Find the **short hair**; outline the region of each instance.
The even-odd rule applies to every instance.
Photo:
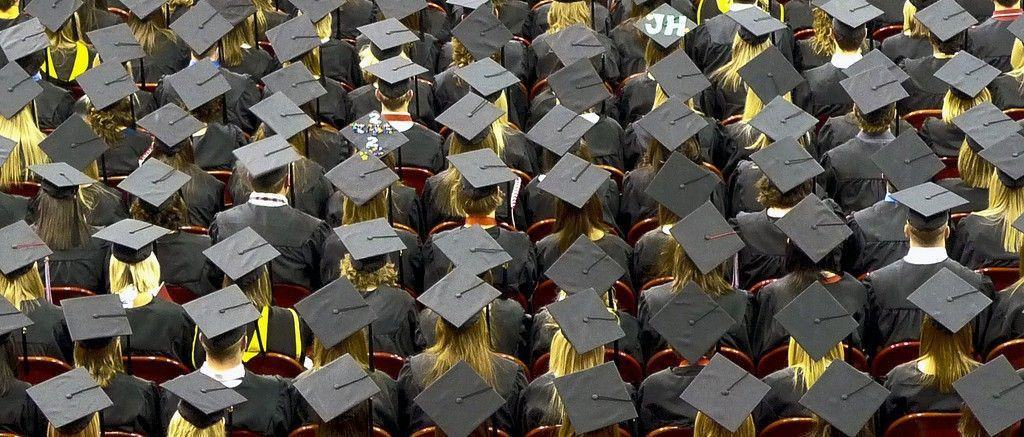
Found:
[[[966,31],[962,31],[946,40],[947,41],[942,41],[933,33],[929,32],[929,40],[932,46],[943,54],[953,55],[960,51],[963,48],[966,35]]]
[[[757,181],[758,201],[767,208],[770,207],[789,208],[794,206],[813,191],[813,180],[809,180],[784,193],[775,186],[767,176],[763,176]]]
[[[271,193],[281,192],[286,182],[288,173],[288,167],[286,166],[268,172],[258,176],[251,176],[250,178],[253,190],[258,192]]]
[[[832,37],[841,50],[846,51],[850,51],[859,50],[862,46],[866,35],[866,26],[851,27],[840,21],[834,19],[832,25]]]
[[[854,106],[854,117],[858,124],[860,129],[868,133],[879,133],[887,131],[891,126],[896,117],[895,104],[889,104],[873,111],[865,113],[861,111],[859,107]]]
[[[946,229],[948,229],[948,225],[944,225],[932,230],[919,229],[908,223],[909,234],[913,239],[921,244],[931,246],[936,246],[944,242]]]

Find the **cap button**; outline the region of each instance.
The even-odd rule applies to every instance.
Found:
[[[817,225],[815,224],[816,225],[811,225],[811,228],[812,230],[816,230],[817,229]]]
[[[591,397],[592,400],[598,400],[599,398],[600,397],[596,394],[592,394]]]
[[[681,79],[685,76],[682,74],[677,74],[676,77],[677,79]]]
[[[461,397],[457,397],[455,401],[458,405],[459,404],[463,403],[463,398]]]
[[[727,390],[722,390],[724,391],[720,392],[722,396],[727,396],[729,395],[729,391]]]
[[[952,296],[947,296],[946,298],[946,302],[949,303],[953,302],[954,300]]]
[[[693,320],[688,320],[688,325],[690,326],[694,326],[696,322]]]
[[[680,184],[678,186],[679,189],[684,189],[686,186],[686,184],[684,183]]]
[[[904,161],[904,165],[908,165],[912,162],[908,159],[905,159]]]
[[[1012,154],[1012,158],[1013,156],[1014,158],[1019,157],[1021,153],[1019,152],[1013,152]]]
[[[814,324],[819,324],[821,323],[821,319],[819,318],[815,318],[813,321]]]
[[[585,323],[589,323],[589,317],[583,317],[582,321]]]
[[[773,78],[774,76],[774,74],[773,73],[769,73],[766,75],[770,78]]]
[[[340,313],[340,310],[338,309],[334,309],[333,308],[332,312],[335,316],[336,315]]]
[[[845,401],[846,400],[848,400],[849,396],[848,394],[843,394],[841,397],[841,399]]]

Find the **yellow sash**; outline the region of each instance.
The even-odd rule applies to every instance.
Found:
[[[242,362],[246,362],[256,356],[262,351],[267,351],[268,347],[270,308],[268,305],[262,309],[260,318],[257,323],[258,335],[253,335],[243,355]],[[293,357],[297,357],[301,356],[302,346],[301,336],[299,326],[299,319],[296,311],[292,309],[288,309],[293,318],[295,353]]]
[[[69,78],[61,78],[56,70],[54,62],[52,57],[51,48],[46,49],[47,62],[41,67],[41,71],[44,71],[46,75],[53,78],[70,82],[74,80],[88,69],[90,61],[89,56],[89,50],[84,42],[76,42],[75,53],[75,58]]]

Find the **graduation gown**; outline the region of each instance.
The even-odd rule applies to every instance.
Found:
[[[935,77],[934,73],[947,63],[950,58],[936,58],[932,55],[916,59],[905,59],[899,66],[911,77],[902,84],[910,96],[897,102],[897,107],[900,114],[905,114],[922,109],[936,109],[941,108],[943,98],[949,88],[948,84]]]
[[[373,408],[373,426],[383,429],[392,435],[400,435],[401,427],[399,429],[397,399],[397,382],[379,370],[368,372],[369,376],[381,391],[371,397]],[[301,394],[298,398],[299,405],[298,409],[301,416],[300,424],[307,424],[322,423],[318,415]],[[350,418],[349,413],[344,413],[335,421]],[[307,373],[303,373],[295,379],[303,378]]]
[[[1003,219],[984,217],[977,214],[971,214],[959,221],[951,237],[952,242],[950,256],[966,267],[975,270],[985,267],[1017,267],[1019,263],[1019,253],[1005,250],[1003,246]]]
[[[647,232],[634,244],[634,253],[630,269],[633,278],[633,282],[637,287],[641,287],[651,280],[671,275],[671,271],[665,271],[667,266],[664,266],[666,258],[666,252],[670,244],[676,243],[673,237],[661,227]]]
[[[853,138],[860,132],[860,128],[852,113],[829,118],[818,131],[813,142],[814,146],[809,150],[812,155],[819,158],[827,152]],[[899,130],[893,130],[894,134],[896,133],[914,129],[915,128],[904,120],[900,119]]]
[[[657,174],[653,166],[642,166],[627,173],[623,181],[622,194],[620,198],[619,224],[621,229],[628,231],[633,225],[647,218],[656,217],[659,204],[645,192]],[[720,180],[708,199],[721,211],[725,211],[726,185]],[[701,205],[688,205],[691,209],[695,209]]]
[[[700,107],[706,114],[718,120],[724,120],[732,116],[743,113],[747,91],[744,81],[740,86],[735,89],[727,89],[722,83],[713,83],[712,87],[708,88],[698,95]]]
[[[56,129],[60,124],[74,113],[75,100],[68,91],[44,80],[37,80],[36,83],[40,85],[43,90],[34,100],[36,107],[36,114],[38,118],[38,127],[41,129]]]
[[[988,87],[992,95],[992,103],[1000,109],[1019,108],[1024,106],[1024,91],[1022,91],[1021,81],[1017,78],[1006,75],[1001,75],[992,81]]]
[[[159,422],[160,414],[159,400],[156,384],[124,373],[117,373],[103,389],[114,405],[102,410],[103,429],[109,431],[122,431],[138,433],[153,436],[162,435],[165,431]]]
[[[221,288],[222,280],[222,275],[219,269],[206,260],[202,252],[211,246],[211,240],[209,236],[199,235],[183,232],[175,232],[159,238],[154,244],[154,252],[161,267],[161,281],[168,284],[178,285],[187,289],[197,296],[203,296]]]
[[[988,207],[988,188],[977,188],[968,186],[959,178],[953,178],[949,179],[943,179],[934,183],[948,190],[953,192],[969,201],[969,203],[949,210],[951,213],[974,212],[983,210]]]
[[[498,50],[499,54],[504,50],[503,57],[499,55],[495,61],[499,62],[502,66],[521,80],[523,83],[522,93],[526,94],[525,84],[531,83],[534,72],[533,61],[528,54],[528,46],[521,41],[512,39],[505,43],[503,47]],[[437,61],[437,70],[442,71],[449,67],[453,66],[453,47],[451,42],[447,42],[442,45]]]
[[[395,127],[407,137],[409,141],[402,146],[400,152],[393,152],[396,157],[396,163],[401,166],[406,166],[424,168],[436,174],[444,170],[447,165],[446,159],[447,149],[445,142],[445,138],[421,124],[415,123],[405,130]],[[400,155],[401,160],[397,159]]]
[[[438,124],[434,122],[434,117],[442,112],[445,108],[440,107],[436,102],[431,83],[423,80],[418,80],[414,96],[410,104],[409,111],[414,121],[421,123],[429,127],[438,128]],[[382,105],[376,97],[376,88],[371,84],[361,86],[348,93],[351,104],[351,120],[357,120],[373,111],[382,112]]]
[[[639,300],[639,319],[641,327],[640,339],[645,357],[649,358],[658,352],[669,347],[667,343],[661,335],[651,324],[651,319],[668,304],[676,294],[673,285],[669,283],[648,289],[641,294]],[[751,353],[751,344],[747,333],[753,318],[753,309],[751,305],[751,296],[744,290],[736,289],[729,293],[721,296],[710,296],[720,306],[736,321],[721,338],[719,344],[739,350],[747,354]]]
[[[401,286],[410,290],[421,290],[422,278],[422,261],[421,247],[417,235],[401,229],[396,229],[396,233],[407,248],[399,255],[389,254],[389,260],[396,265],[399,273],[398,281]],[[330,232],[326,237],[324,244],[324,253],[321,263],[320,270],[324,283],[328,283],[340,277],[340,266],[343,259],[349,252],[342,242],[336,232]]]
[[[986,354],[1002,343],[1024,336],[1024,295],[1019,288],[1010,287],[997,293],[991,306],[992,310],[992,316],[989,324],[989,328],[984,343],[982,353]]]
[[[538,175],[522,190],[522,207],[525,211],[526,217],[526,227],[542,220],[555,218],[558,198],[536,187],[547,175]],[[595,195],[600,199],[603,212],[603,217],[605,222],[614,226],[618,223],[617,218],[619,211],[621,198],[619,193],[617,184],[609,178],[599,188]]]
[[[391,218],[392,223],[406,225],[418,232],[424,233],[430,229],[423,229],[422,218],[422,210],[419,197],[414,189],[397,183],[392,186]],[[331,227],[342,226],[344,194],[337,190],[327,199],[327,214],[326,221]]]
[[[793,417],[811,417],[813,413],[799,403],[800,398],[808,391],[803,387],[804,383],[803,374],[797,372],[793,367],[787,367],[765,376],[762,381],[771,388],[752,413],[756,429],[762,429],[776,420]]]
[[[0,226],[6,226],[25,219],[28,213],[30,199],[20,196],[0,192]]]
[[[416,343],[416,326],[417,320],[415,299],[406,291],[401,289],[387,286],[382,286],[376,289],[363,292],[363,297],[371,307],[376,317],[372,323],[373,335],[373,350],[391,353],[404,357],[411,356],[417,352]]]
[[[964,132],[957,127],[953,123],[945,124],[941,119],[932,117],[925,120],[920,133],[921,138],[928,144],[937,155],[941,157],[957,157],[961,146],[964,142],[965,136]]]
[[[370,0],[346,0],[333,16],[335,25],[334,25],[336,37],[344,39],[349,39],[353,40],[360,34],[357,28],[372,23],[376,20],[376,5]],[[289,2],[280,2],[279,7],[288,14],[294,15],[294,6]]]
[[[150,135],[134,129],[129,126],[121,131],[121,137],[113,144],[107,144],[110,148],[105,151],[97,161],[101,175],[114,176],[121,176],[126,175],[138,168],[140,159],[150,148],[154,140]]]
[[[556,97],[549,87],[543,87],[530,102],[529,117],[526,126],[531,127],[537,124],[557,103]],[[617,110],[617,105],[618,97],[615,93],[611,93],[606,99],[592,107],[591,111],[603,117],[605,116],[614,117]]]
[[[728,62],[731,58],[731,50],[734,37],[738,31],[739,25],[725,14],[721,14],[706,20],[693,30],[687,48],[688,53],[697,66],[707,75]],[[792,30],[788,28],[773,32],[772,39],[775,45],[788,60],[795,64],[798,60],[799,52],[794,53],[796,45]]]
[[[844,246],[844,270],[856,276],[878,269],[901,259],[905,256],[909,247],[909,242],[904,232],[907,216],[907,208],[893,201],[882,200],[867,208],[855,212],[848,224],[853,233]]]
[[[697,141],[701,159],[704,162],[714,163],[717,168],[723,168],[713,160],[717,153],[721,153],[722,149],[727,148],[725,135],[722,127],[718,121],[706,115],[702,115],[707,125],[698,131],[695,137]],[[627,142],[625,153],[626,166],[622,169],[629,171],[637,168],[649,146],[651,139],[646,131],[630,123],[624,133]],[[641,116],[651,109],[648,105]]]
[[[333,168],[342,162],[353,153],[351,144],[335,131],[328,120],[325,125],[312,127],[307,130],[306,156],[308,160],[322,168],[325,172]],[[325,107],[321,107],[320,111],[333,111]],[[326,88],[332,88],[329,84]]]
[[[541,37],[548,29],[548,23],[547,19],[550,8],[550,4],[542,4],[538,6],[535,4],[533,26],[531,33],[531,38],[535,40]],[[610,11],[603,5],[599,3],[594,5],[593,12],[592,12],[596,26],[591,26],[595,32],[606,35],[613,25]]]
[[[952,390],[948,393],[942,393],[933,385],[924,383],[925,376],[917,367],[917,360],[896,366],[887,374],[884,383],[885,388],[890,391],[889,395],[879,408],[876,418],[879,432],[884,431],[888,426],[901,417],[910,414],[924,412],[959,412],[963,401],[956,391]]]
[[[206,130],[200,134],[192,137],[194,152],[195,164],[204,170],[229,170],[233,168],[235,159],[232,151],[248,144],[248,137],[239,127],[233,124],[222,124],[218,122],[211,122],[206,125]]]
[[[525,349],[527,334],[526,330],[529,320],[525,310],[517,300],[505,298],[498,298],[490,303],[484,313],[484,317],[489,317],[488,324],[492,351],[518,357],[526,357]],[[417,344],[420,349],[424,349],[434,344],[436,337],[436,325],[438,318],[438,314],[428,308],[421,310],[418,317]]]
[[[150,302],[144,305],[132,308],[126,308],[127,318],[133,329],[130,339],[122,344],[124,354],[162,356],[184,363],[188,363],[193,339],[194,324],[181,306],[154,296]]]
[[[531,326],[529,345],[529,361],[534,362],[542,355],[550,352],[551,342],[558,328],[553,318],[546,307],[533,316],[533,322]],[[605,345],[606,350],[618,350],[632,357],[638,362],[644,362],[640,341],[640,324],[635,317],[623,311],[615,310],[618,324],[625,334],[623,338]],[[605,299],[606,294],[601,297]]]
[[[160,33],[154,33],[154,44],[142,59],[131,61],[133,78],[136,82],[155,83],[159,82],[162,77],[180,71],[188,66],[191,58],[191,49],[183,40],[174,35],[168,35]]]
[[[241,52],[241,58],[238,64],[229,66],[222,63],[225,69],[241,75],[247,75],[257,81],[261,81],[263,77],[279,69],[281,66],[274,57],[259,47],[251,47],[244,45],[240,48]]]
[[[779,218],[769,217],[766,210],[750,213],[739,213],[733,220],[733,225],[745,243],[745,247],[739,251],[738,256],[739,283],[741,288],[748,288],[762,280],[781,277],[784,273],[782,269],[785,259],[787,236],[775,226],[775,222]]]
[[[635,27],[636,20],[631,19],[620,23],[608,34],[619,54],[620,62],[620,75],[623,80],[635,74],[641,73],[645,71],[647,67],[645,56],[645,50],[648,38]]]
[[[635,165],[636,159],[631,157],[632,151],[628,149],[627,135],[617,120],[607,115],[601,115],[595,124],[584,136],[591,154],[592,161],[596,164],[610,166],[622,170],[629,170]],[[539,166],[538,171],[548,171],[550,167]],[[530,144],[540,153],[541,146]]]
[[[898,64],[907,59],[916,59],[931,56],[933,50],[927,36],[918,38],[913,38],[903,33],[900,33],[887,38],[883,41],[880,47],[881,52]]]
[[[304,352],[311,343],[313,336],[307,325],[299,317],[297,312],[293,309],[274,306],[265,306],[260,311],[261,315],[257,322],[258,330],[253,328],[251,323],[247,328],[247,343],[242,358],[243,362],[247,362],[259,355],[268,352],[272,352],[287,356],[303,363]],[[198,370],[205,360],[205,350],[201,344],[200,333],[197,329],[193,329],[193,337],[190,342],[192,366]]]
[[[624,125],[629,125],[646,115],[652,108],[657,84],[644,69],[644,73],[637,73],[626,78],[621,85],[620,96],[617,102],[618,105],[616,118]]]
[[[434,90],[435,97],[440,107],[447,108],[454,104],[467,95],[471,89],[468,83],[456,76],[457,67],[451,66],[442,71],[435,77]],[[504,89],[508,108],[508,120],[517,126],[523,126],[527,120],[528,98],[526,89],[515,84]]]
[[[429,177],[425,182],[421,197],[421,206],[423,210],[423,221],[420,231],[425,234],[439,224],[448,221],[462,222],[465,217],[459,217],[441,210],[442,201],[445,205],[450,201],[446,198],[448,194],[440,185],[447,170]],[[509,195],[507,193],[496,209],[496,218],[499,222],[512,224],[518,228],[527,223],[525,210],[521,208],[514,208],[510,217],[507,199]],[[522,198],[513,203],[520,206]],[[522,186],[516,197],[522,196]],[[503,188],[508,192],[508,184]],[[506,155],[509,150],[506,148]]]
[[[853,101],[839,83],[848,77],[843,73],[843,69],[836,66],[827,60],[822,64],[802,72],[805,81],[794,89],[793,102],[811,115],[819,118],[843,115],[853,110]]]
[[[562,425],[562,420],[560,412],[552,410],[552,401],[556,394],[555,383],[556,377],[552,372],[548,372],[535,378],[521,393],[520,408],[521,415],[520,420],[522,430],[531,430],[543,426]],[[630,395],[631,400],[635,405],[636,391],[631,384],[623,382],[627,391]],[[633,421],[627,421],[620,424],[624,429],[633,429]]]
[[[563,64],[551,47],[550,42],[554,36],[549,33],[543,33],[536,36],[532,41],[527,54],[529,64],[533,66],[535,80],[540,81],[562,68]],[[601,78],[607,81],[617,81],[621,78],[618,52],[613,41],[602,33],[597,33],[598,40],[605,48],[604,54],[590,59]],[[544,22],[546,26],[546,13]]]
[[[620,280],[628,285],[632,286],[628,269],[630,265],[630,261],[632,257],[632,248],[621,238],[607,232],[602,238],[593,242],[605,252],[606,254],[623,268],[625,272]],[[538,271],[545,272],[554,264],[564,251],[559,248],[558,242],[556,233],[544,238],[536,243]]]
[[[524,232],[510,231],[499,226],[484,229],[514,260],[490,270],[493,286],[504,293],[512,293],[519,292],[526,296],[530,296],[534,290],[538,276],[537,254],[529,238]],[[454,264],[439,250],[434,246],[434,242],[460,230],[454,229],[435,234],[423,244],[422,256],[423,262],[423,283],[422,290],[427,290],[441,279],[454,268]]]
[[[646,434],[661,427],[670,426],[692,427],[696,418],[697,410],[679,397],[703,368],[703,366],[689,365],[687,366],[675,366],[661,370],[646,377],[638,390],[637,402],[639,417],[639,426],[641,433]]]
[[[292,179],[287,196],[290,204],[299,211],[320,219],[327,217],[326,205],[334,189],[330,182],[324,177],[325,171],[321,165],[308,158],[303,158],[290,165],[290,174]],[[236,166],[229,180],[228,188],[236,205],[247,201],[253,190],[243,182],[243,178],[247,178],[247,172],[243,166]]]
[[[121,220],[129,217],[127,206],[120,192],[114,188],[110,187],[103,183],[98,183],[90,186],[90,190],[93,190],[94,199],[94,203],[91,209],[86,212],[86,218],[88,223],[93,226],[102,227],[111,225]]]
[[[831,56],[818,54],[814,49],[811,43],[811,39],[796,41],[796,48],[800,54],[800,65],[793,65],[797,70],[803,73],[829,63]]]
[[[185,203],[188,207],[189,224],[208,227],[215,214],[224,208],[224,183],[204,171],[194,164],[190,164],[184,171],[192,178],[180,189]]]
[[[821,164],[825,171],[817,177],[830,198],[834,200],[846,214],[869,207],[884,197],[886,192],[886,184],[881,172],[873,163],[871,156],[892,141],[893,137],[887,132],[879,135],[860,134],[836,148],[829,151],[822,157]]]
[[[237,125],[243,131],[250,134],[254,132],[260,123],[259,119],[247,109],[262,100],[262,93],[258,88],[254,79],[248,76],[235,73],[225,68],[220,68],[221,75],[227,80],[230,88],[221,98],[226,103],[224,107],[226,113],[225,118],[228,123]],[[156,90],[155,95],[157,105],[162,106],[168,103],[173,103],[177,101],[176,93],[161,80]]]
[[[25,329],[24,336],[15,334],[11,336],[11,340],[14,344],[14,351],[19,357],[23,355],[23,344],[26,348],[29,356],[45,356],[59,359],[69,364],[73,363],[73,348],[61,308],[42,299],[23,302],[20,311],[32,320],[33,324]]]
[[[1021,15],[1017,15],[1004,18],[989,17],[979,24],[968,30],[968,51],[975,56],[1004,72],[1008,72],[1013,69],[1010,63],[1010,55],[1016,38],[1007,29],[1012,22]]]
[[[108,264],[109,246],[101,240],[90,238],[86,243],[79,247],[66,250],[54,250],[49,258],[50,276],[52,286],[70,286],[81,287],[99,294],[106,291],[108,284]],[[37,265],[40,275],[44,275],[45,260],[38,260]]]
[[[321,65],[325,76],[341,83],[348,84],[354,88],[363,85],[362,74],[359,65],[359,59],[358,54],[354,46],[349,41],[342,41],[334,38],[330,38],[320,46],[321,56]]]
[[[46,435],[47,421],[33,401],[28,396],[26,391],[31,385],[11,377],[6,393],[0,394],[0,432],[10,433],[20,435],[37,437]]]
[[[434,425],[434,423],[413,400],[429,385],[425,380],[435,358],[425,353],[421,353],[410,358],[402,368],[398,378],[398,403],[402,420],[402,429],[410,432]],[[510,435],[521,435],[517,426],[517,402],[521,393],[527,384],[526,378],[518,364],[493,354],[492,359],[495,385],[494,389],[507,402],[491,416],[492,426],[508,431]]]

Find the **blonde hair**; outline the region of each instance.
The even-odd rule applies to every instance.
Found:
[[[146,293],[158,288],[161,284],[160,278],[161,274],[160,265],[156,257],[155,253],[151,253],[148,257],[140,262],[131,264],[123,262],[111,255],[109,265],[109,273],[110,291],[113,293],[119,293],[131,286],[140,293]]]
[[[673,242],[666,250],[662,258],[671,260],[672,264],[671,274],[673,278],[672,287],[674,293],[680,293],[685,285],[691,281],[698,285],[708,295],[714,297],[724,296],[733,292],[732,286],[724,277],[724,265],[720,265],[705,275],[696,266],[680,244]]]
[[[158,13],[154,13],[145,18],[140,18],[133,14],[130,15],[127,23],[131,29],[133,34],[145,51],[150,52],[154,50],[157,43],[157,37],[160,36],[173,40],[177,38],[175,33],[166,27],[165,18],[162,8]]]
[[[567,3],[557,1],[551,2],[547,17],[549,28],[548,26],[547,34],[553,34],[558,32],[573,25],[579,24],[585,26],[593,27],[590,22],[591,11],[590,10],[590,2],[581,0]]]
[[[361,206],[352,201],[347,196],[343,196],[341,224],[346,225],[387,217],[388,199],[388,193],[385,191],[374,196]]]
[[[39,274],[37,264],[34,263],[30,266],[28,271],[16,277],[12,278],[6,275],[0,274],[0,293],[15,307],[22,311],[27,308],[26,304],[45,297],[45,287]]]
[[[100,387],[107,387],[113,378],[120,373],[124,373],[124,365],[122,361],[122,350],[119,336],[113,339],[107,344],[102,347],[96,348],[90,348],[84,347],[79,343],[74,346],[73,356],[76,367],[85,368]]]
[[[1024,42],[1018,39],[1015,39],[1011,53],[1010,62],[1012,70],[1006,74],[1015,78],[1019,81],[1024,77]]]
[[[968,324],[955,333],[950,332],[929,316],[925,315],[922,320],[920,344],[919,361],[929,359],[933,362],[935,374],[931,375],[925,374],[923,382],[935,386],[941,393],[953,393],[953,383],[971,371],[980,364],[972,358],[973,351],[972,340],[973,335],[972,324]]]
[[[792,338],[790,338],[788,349],[788,366],[794,369],[794,384],[802,384],[804,389],[807,390],[813,386],[833,361],[840,361],[844,360],[844,348],[842,343],[838,344],[831,349],[819,360],[815,360]]]
[[[93,413],[88,425],[80,431],[76,432],[63,432],[56,428],[52,424],[48,424],[46,434],[47,437],[99,437],[101,434],[101,430],[99,422],[99,417],[98,413]]]
[[[253,303],[259,309],[271,306],[272,300],[272,285],[270,279],[269,269],[268,264],[260,267],[256,275],[255,279],[243,284],[238,284],[244,293]]]
[[[460,361],[464,361],[468,364],[486,381],[493,387],[496,383],[493,359],[494,355],[492,351],[487,324],[484,316],[478,315],[477,320],[469,322],[461,328],[457,328],[449,324],[442,317],[438,317],[435,326],[435,343],[423,352],[434,358],[432,366],[428,371],[425,382],[429,386]]]
[[[355,288],[362,292],[373,290],[381,286],[396,286],[398,279],[398,273],[394,263],[388,262],[378,269],[372,272],[361,272],[354,267],[352,258],[350,254],[345,254],[340,264],[340,270],[341,274],[350,280]]]
[[[736,431],[732,432],[722,426],[701,412],[698,412],[695,419],[694,426],[694,435],[704,437],[755,437],[755,427],[751,416],[749,414]]]
[[[578,354],[564,335],[560,329],[557,329],[551,341],[550,350],[549,371],[556,377],[561,377],[596,367],[604,362],[605,351],[603,346],[583,354]],[[552,394],[550,411],[559,412],[562,426],[558,429],[558,437],[571,437],[576,435],[560,397],[555,389]]]
[[[225,418],[220,420],[209,427],[200,429],[187,421],[176,411],[172,417],[168,427],[167,434],[168,437],[227,437],[225,422]]]
[[[466,212],[463,206],[466,201],[462,192],[461,184],[462,174],[453,166],[449,166],[442,176],[439,192],[447,194],[440,198],[439,209],[447,214],[455,216],[465,216]],[[449,155],[455,155],[471,151],[489,148],[499,156],[503,156],[504,146],[504,128],[501,123],[492,123],[483,140],[474,143],[462,138],[458,135],[452,135],[449,147]]]
[[[46,136],[38,128],[33,118],[32,105],[27,105],[18,112],[10,119],[0,116],[0,135],[18,143],[11,152],[7,160],[0,168],[0,188],[6,188],[13,183],[22,182],[30,180],[30,174],[28,168],[32,165],[45,163],[50,161],[39,145]]]
[[[1024,188],[1011,188],[1004,185],[999,178],[998,173],[993,171],[989,177],[988,200],[989,204],[987,209],[975,213],[980,216],[994,220],[1001,219],[1003,223],[1003,249],[1009,252],[1018,253],[1024,240],[1024,234],[1019,231],[1012,226],[1013,222],[1024,213]]]
[[[760,54],[766,49],[771,46],[771,41],[767,40],[761,43],[755,45],[750,43],[745,40],[737,33],[733,38],[730,61],[718,68],[710,74],[709,79],[718,86],[729,91],[737,91],[744,82],[738,71],[751,60]]]
[[[225,35],[221,39],[221,55],[220,62],[226,66],[237,66],[242,63],[244,56],[242,44],[246,44],[252,47],[255,43],[252,35],[253,31],[251,17],[239,25],[235,26]],[[257,18],[261,15],[261,9],[257,8]]]
[[[69,20],[62,25],[55,33],[47,29],[46,31],[50,44],[50,49],[66,49],[76,47],[78,42],[83,41],[82,34],[82,30],[80,24],[81,19],[79,17],[78,12],[74,12]]]
[[[904,2],[903,11],[903,33],[910,38],[928,38],[929,34],[929,31],[915,16],[917,9],[909,0]]]
[[[452,66],[459,67],[464,67],[474,62],[475,60],[471,53],[459,39],[453,36],[451,39],[452,55]]]
[[[958,169],[962,180],[967,186],[975,188],[990,188],[991,177],[995,174],[995,167],[986,160],[982,158],[970,147],[966,138],[960,146],[958,157]]]
[[[985,102],[990,102],[992,97],[991,93],[987,88],[983,88],[982,91],[972,98],[966,99],[960,97],[951,90],[946,92],[943,99],[942,112],[942,121],[947,124],[952,124],[954,119],[978,105]]]
[[[741,122],[747,123],[758,115],[765,106],[764,102],[760,99],[752,89],[748,89],[745,96],[744,109],[741,115]]]
[[[811,42],[811,46],[814,52],[820,56],[831,56],[835,50],[835,44],[832,37],[833,28],[832,23],[832,17],[827,14],[824,10],[814,7],[812,13],[813,20],[812,25],[815,32]]]
[[[369,348],[366,334],[364,330],[358,330],[338,344],[331,348],[325,347],[319,339],[314,338],[310,350],[309,356],[313,365],[312,369],[318,369],[347,354],[351,355],[356,362],[364,369],[368,368],[370,350]]]

